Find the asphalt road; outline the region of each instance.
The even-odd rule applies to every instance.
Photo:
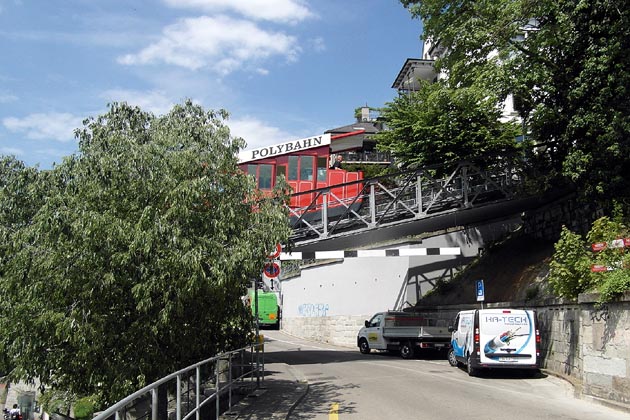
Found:
[[[305,341],[276,331],[262,331],[266,339],[265,361],[287,363],[308,382],[308,391],[289,416],[289,420],[304,420],[308,419],[335,420],[359,419],[364,420],[405,419],[456,420],[497,419],[524,420],[536,419],[629,420],[630,414],[589,401],[575,398],[570,384],[559,378],[542,374],[530,378],[521,372],[501,371],[489,372],[481,377],[469,377],[464,370],[450,366],[446,360],[438,356],[425,355],[413,360],[403,360],[398,356],[385,353],[360,354],[358,350]]]

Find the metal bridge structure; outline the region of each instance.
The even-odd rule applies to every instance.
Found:
[[[290,239],[296,248],[305,247],[311,244],[322,241],[394,226],[405,223],[420,221],[458,212],[491,206],[510,201],[522,196],[521,186],[522,174],[513,167],[506,166],[485,170],[468,162],[461,162],[450,171],[441,176],[435,176],[439,171],[434,168],[425,168],[322,188],[297,194],[310,196],[310,204],[300,208],[289,208],[289,211],[293,233]],[[346,191],[358,191],[358,194],[347,195]]]

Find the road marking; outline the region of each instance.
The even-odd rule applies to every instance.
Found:
[[[329,411],[329,420],[338,420],[339,418],[338,414],[339,404],[337,403],[333,403]]]

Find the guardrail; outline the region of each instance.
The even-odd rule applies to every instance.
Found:
[[[460,162],[449,172],[438,178],[434,177],[431,169],[421,169],[356,181],[293,194],[293,196],[311,194],[313,198],[307,206],[299,208],[288,208],[293,231],[291,238],[292,242],[303,244],[363,230],[374,229],[384,225],[420,219],[458,210],[467,209],[509,200],[520,194],[522,173],[510,165],[484,170],[468,162]],[[358,185],[357,194],[352,196],[338,195],[345,187]]]
[[[230,352],[220,354],[175,372],[133,393],[95,416],[93,420],[165,420],[175,415],[174,420],[202,419],[202,408],[205,414],[212,414],[212,408],[210,404],[214,403],[215,419],[219,418],[222,408],[230,412],[233,402],[233,392],[236,387],[259,388],[264,381],[264,347],[262,341]]]

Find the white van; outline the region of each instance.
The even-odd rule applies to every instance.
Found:
[[[449,363],[453,366],[465,365],[469,375],[475,376],[481,368],[507,368],[530,369],[536,371],[540,368],[540,336],[536,321],[536,314],[533,310],[510,309],[483,309],[462,311],[458,313],[453,324],[449,329],[451,333],[451,347],[448,354]]]

